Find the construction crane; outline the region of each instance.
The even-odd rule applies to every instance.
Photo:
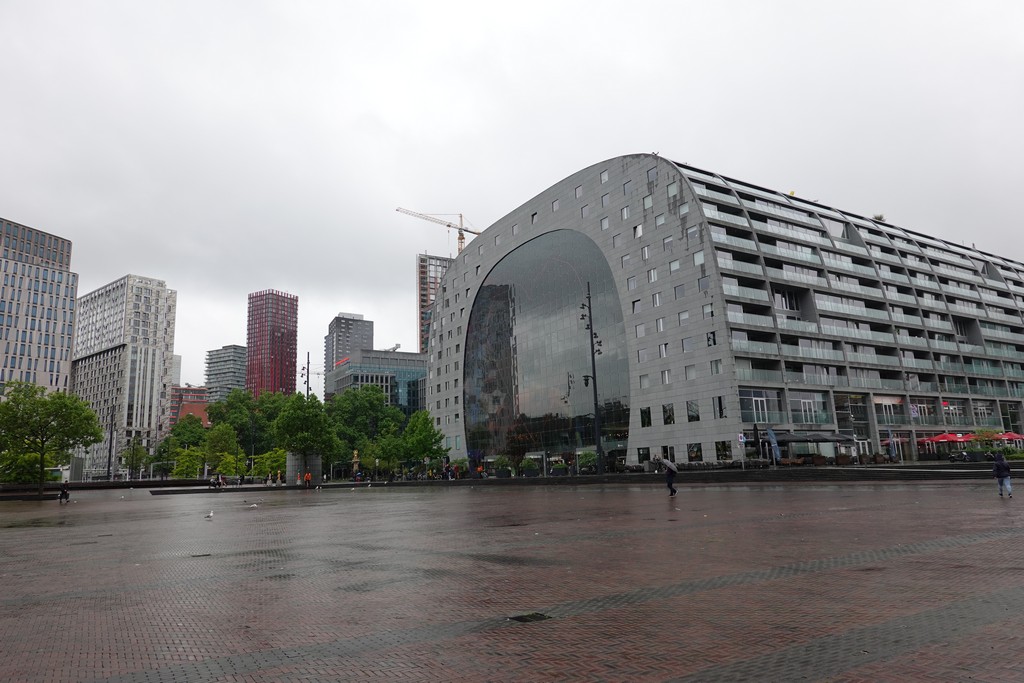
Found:
[[[463,225],[463,215],[458,213],[459,221],[457,225],[451,222],[436,217],[432,215],[416,212],[399,207],[395,211],[408,215],[439,224],[451,229],[457,230],[458,238],[458,253],[463,250],[465,243],[465,231],[478,236],[481,233],[467,228]]]

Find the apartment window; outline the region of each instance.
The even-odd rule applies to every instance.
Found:
[[[632,181],[633,180],[627,180],[623,185],[623,193],[624,195],[628,194],[631,189]]]
[[[652,423],[651,415],[651,411],[650,407],[640,407],[640,420],[642,428],[651,427]]]
[[[627,290],[635,290],[637,286],[637,281],[635,276],[630,276],[632,277],[627,278]]]
[[[610,196],[607,192],[601,196],[601,204],[602,208],[604,208],[608,206],[610,202]]]
[[[538,213],[534,211],[531,215],[531,224],[536,224],[538,219]]]
[[[639,384],[641,389],[649,388],[650,384],[649,375],[645,374],[641,374],[639,377]]]
[[[675,423],[674,410],[674,403],[662,404],[663,418],[663,424],[667,425],[671,425]]]
[[[706,334],[707,342],[707,346],[712,347],[717,344],[717,336],[715,331],[711,331]]]
[[[605,170],[600,173],[600,181],[602,184],[607,182],[609,178],[608,172],[609,171]]]
[[[713,310],[713,304],[708,303],[702,306],[702,313],[704,319],[710,319],[714,317]]]
[[[583,193],[583,189],[581,184],[581,186],[577,186],[575,189],[575,198],[581,198]]]
[[[643,261],[645,261],[649,260],[649,246],[644,245],[641,249],[641,257]]]
[[[721,461],[729,461],[733,459],[732,452],[732,442],[727,440],[725,441],[715,441],[716,453],[716,460]]]
[[[661,371],[661,381],[663,385],[671,384],[671,369],[665,369]]]
[[[665,358],[668,356],[669,344],[667,342],[659,344],[659,358]]]
[[[661,292],[657,292],[652,295],[652,307],[656,307],[660,306],[662,302],[661,297]]]
[[[696,378],[696,365],[686,365],[684,368],[684,379],[688,380],[692,380]]]
[[[667,187],[667,195],[669,198],[674,197],[678,195],[678,181],[670,183]]]
[[[692,351],[695,349],[694,337],[687,337],[682,339],[682,350],[684,353]]]
[[[645,325],[642,323],[635,326],[635,334],[636,338],[641,338],[645,336]]]
[[[608,217],[604,217],[600,219],[600,229],[603,230],[607,230],[609,227],[609,221]]]
[[[666,219],[664,213],[655,216],[655,228],[659,227],[664,224]]]
[[[665,328],[665,317],[658,317],[655,322],[657,332],[663,332]]]
[[[727,417],[725,398],[724,396],[717,396],[712,399],[713,408],[713,412],[717,418],[722,419]]]
[[[693,265],[697,267],[701,266],[705,263],[704,252],[705,251],[701,250],[693,253]]]
[[[642,348],[637,350],[637,363],[644,363],[649,360],[649,356],[648,349]]]
[[[643,224],[639,224],[633,227],[633,235],[634,239],[642,237],[643,233]]]
[[[698,279],[698,291],[705,291],[709,288],[710,280],[709,276],[705,276]]]
[[[689,462],[699,462],[703,461],[702,451],[702,447],[700,443],[687,443],[687,457]]]
[[[657,179],[657,168],[652,166],[647,172],[647,178],[648,182],[655,182]]]
[[[672,273],[677,272],[680,268],[680,262],[677,258],[669,262],[669,272]],[[676,287],[679,291],[679,296],[681,296],[684,288],[683,284]],[[668,238],[670,242],[672,238]]]
[[[644,210],[653,208],[653,200],[652,195],[646,195],[642,200]]]
[[[623,221],[628,220],[630,213],[630,207],[627,205],[620,210],[620,216]]]
[[[625,269],[628,267],[630,260],[630,255],[626,254],[621,257],[620,262],[622,268]]]
[[[494,242],[495,246],[499,246],[501,244],[502,236],[499,234],[494,237]]]
[[[681,284],[675,286],[673,292],[674,290],[674,296],[676,300],[682,299],[685,293],[685,286]]]
[[[589,214],[589,205],[586,205],[586,204],[581,207],[580,211],[581,215],[581,218],[586,218]]]
[[[479,276],[481,267],[482,266],[478,265],[475,268],[475,275],[478,276]]]
[[[635,314],[639,313],[641,310],[641,300],[634,300],[632,303],[632,313]]]
[[[612,247],[617,248],[621,247],[622,243],[622,238],[621,234],[615,234],[612,238]]]
[[[663,251],[668,251],[672,249],[673,242],[673,238],[670,234],[666,237],[662,241],[663,247]],[[676,268],[678,270],[678,262]],[[673,270],[669,272],[674,272]]]
[[[719,359],[710,361],[710,370],[712,375],[721,374],[722,370],[722,361]]]
[[[695,422],[700,421],[700,417],[699,402],[696,400],[687,400],[687,422]]]
[[[560,201],[559,199],[555,199],[554,201],[553,199],[551,206],[552,212],[557,212],[560,206]]]
[[[656,268],[652,269],[647,271],[648,282],[651,283],[657,281],[658,277]]]
[[[519,231],[519,227],[518,223],[513,225],[511,228],[511,232],[513,236],[514,236],[518,235]]]

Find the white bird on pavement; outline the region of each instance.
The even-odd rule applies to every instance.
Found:
[[[211,510],[206,516],[205,514],[205,519],[209,520],[212,519],[214,512]]]
[[[250,505],[249,506],[250,509],[254,509],[258,507],[258,504],[255,503]]]

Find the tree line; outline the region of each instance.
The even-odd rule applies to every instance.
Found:
[[[419,411],[408,417],[398,408],[390,405],[380,387],[369,385],[339,394],[324,404],[315,395],[266,393],[256,399],[246,390],[233,390],[226,400],[208,405],[209,429],[194,415],[183,416],[151,454],[137,441],[131,441],[119,455],[130,472],[151,467],[154,474],[191,479],[210,473],[261,478],[284,471],[287,452],[300,455],[306,463],[319,457],[324,473],[349,472],[356,454],[365,472],[393,473],[422,464],[425,458],[436,471],[448,450],[442,446],[443,435],[435,429],[428,411]],[[46,468],[67,464],[75,450],[103,441],[103,429],[88,403],[73,395],[57,392],[47,394],[41,386],[18,382],[7,383],[0,406],[0,482],[37,483],[42,494]]]

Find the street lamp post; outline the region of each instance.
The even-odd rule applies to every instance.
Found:
[[[601,342],[594,330],[591,297],[591,288],[588,280],[587,285],[586,303],[580,303],[580,308],[585,311],[581,316],[581,320],[587,321],[585,327],[588,333],[590,347],[591,375],[584,375],[584,384],[591,382],[593,387],[594,427],[594,436],[597,455],[596,471],[599,475],[605,473],[605,461],[601,435],[598,391],[596,371],[596,356],[601,354]]]

